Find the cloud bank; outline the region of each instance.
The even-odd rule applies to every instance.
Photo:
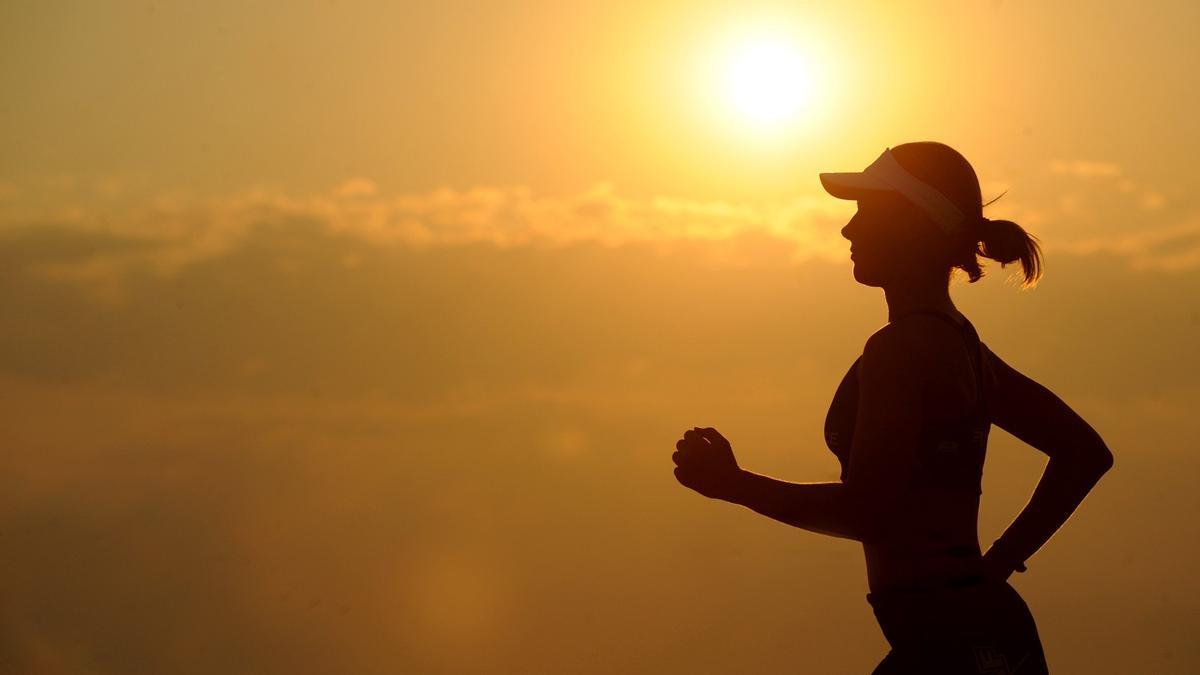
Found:
[[[556,249],[589,242],[608,247],[643,244],[662,250],[684,244],[710,244],[705,253],[714,264],[755,265],[754,252],[717,244],[752,238],[776,240],[787,247],[786,262],[798,265],[810,260],[845,261],[847,246],[839,231],[853,211],[853,204],[823,195],[798,195],[788,200],[750,204],[665,197],[634,198],[622,195],[611,183],[600,183],[571,196],[544,196],[522,186],[477,187],[460,190],[445,188],[422,194],[384,195],[371,179],[352,178],[324,193],[304,195],[259,188],[227,196],[197,197],[176,192],[136,201],[112,199],[112,187],[102,180],[93,192],[82,195],[71,180],[51,183],[56,191],[37,200],[21,198],[34,191],[8,184],[0,195],[0,250],[8,262],[39,278],[78,284],[95,297],[115,303],[122,297],[121,287],[131,274],[142,273],[162,279],[173,277],[183,268],[226,256],[248,243],[254,234],[305,228],[382,247],[420,249],[484,244],[504,250],[517,248]],[[1013,194],[989,207],[989,215],[1014,219],[1039,237],[1046,251],[1064,250],[1080,254],[1103,251],[1125,258],[1133,269],[1190,270],[1200,264],[1200,213],[1169,208],[1166,197],[1124,175],[1119,166],[1109,162],[1054,160],[1025,186],[1027,194]],[[987,193],[1013,187],[1002,183],[988,183]]]

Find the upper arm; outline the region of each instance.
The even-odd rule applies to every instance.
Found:
[[[892,324],[874,334],[868,341],[858,367],[859,395],[855,429],[851,448],[846,484],[854,500],[866,509],[867,525],[873,527],[881,525],[881,517],[893,510],[897,499],[906,491],[916,462],[921,428],[921,383],[923,371],[919,364],[917,347]]]
[[[989,358],[994,378],[994,386],[990,404],[993,423],[1019,439],[1051,457],[1071,457],[1106,467],[1112,466],[1112,455],[1097,432],[1071,408],[1050,390],[1016,370],[985,346],[984,350]]]

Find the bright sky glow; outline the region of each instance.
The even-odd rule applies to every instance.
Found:
[[[744,45],[735,51],[725,72],[725,83],[728,100],[744,119],[756,125],[774,126],[794,120],[807,108],[813,96],[810,66],[795,47],[783,41],[762,41]]]

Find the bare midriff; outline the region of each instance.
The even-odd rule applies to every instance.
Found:
[[[908,586],[938,585],[982,573],[982,553],[978,542],[977,525],[980,495],[958,490],[939,490],[928,489],[913,493],[896,514],[895,525],[885,538],[864,544],[869,590],[873,592]]]

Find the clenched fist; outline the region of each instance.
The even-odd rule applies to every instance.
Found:
[[[671,455],[675,464],[674,475],[681,484],[707,497],[728,500],[733,496],[742,473],[734,456],[730,443],[714,429],[696,427],[685,432],[682,439],[676,442],[676,451]]]

